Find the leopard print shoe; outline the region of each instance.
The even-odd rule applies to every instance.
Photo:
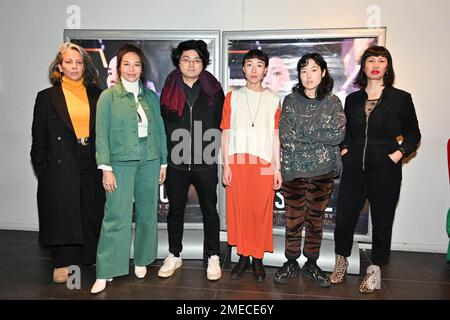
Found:
[[[374,265],[370,265],[367,269],[366,274],[363,280],[360,285],[359,289],[360,293],[370,293],[374,292],[375,289],[381,289],[381,272],[379,266]]]
[[[335,268],[330,277],[330,279],[331,283],[335,284],[342,283],[344,280],[347,271],[348,265],[348,261],[345,256],[336,255],[335,266]]]

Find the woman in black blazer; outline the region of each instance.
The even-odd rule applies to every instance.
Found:
[[[95,86],[98,74],[89,55],[80,46],[70,43],[63,43],[49,67],[49,78],[53,86],[38,93],[34,109],[32,132],[31,160],[38,179],[37,195],[40,230],[39,239],[42,244],[51,246],[51,254],[54,267],[53,280],[58,283],[65,283],[68,277],[68,266],[78,264],[94,264],[96,259],[96,250],[103,214],[105,198],[101,173],[96,167],[95,156],[95,132],[96,104],[101,91]]]
[[[351,94],[346,98],[345,111],[347,122],[345,139],[341,146],[341,152],[343,164],[343,171],[340,183],[336,220],[335,239],[336,266],[331,278],[332,283],[343,283],[348,263],[346,258],[351,254],[354,232],[361,210],[367,198],[370,204],[372,227],[372,261],[360,286],[360,293],[368,293],[381,288],[381,274],[380,267],[388,263],[390,251],[392,230],[395,211],[399,196],[402,177],[402,159],[408,156],[417,149],[421,136],[413,102],[410,93],[392,87],[395,77],[391,55],[385,47],[373,46],[366,50],[361,59],[361,68],[355,82],[361,89]]]

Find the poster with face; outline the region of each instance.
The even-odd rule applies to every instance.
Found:
[[[208,46],[211,62],[206,69],[219,79],[219,31],[163,31],[101,30],[65,30],[65,41],[69,41],[81,46],[90,54],[99,73],[99,88],[104,89],[114,86],[118,79],[117,64],[117,53],[119,48],[128,43],[136,45],[143,50],[146,59],[145,64],[146,87],[160,95],[167,76],[175,67],[171,59],[171,50],[183,41],[193,39],[200,39],[205,41]],[[196,189],[191,185],[189,189],[186,209],[184,217],[185,223],[190,224],[194,228],[201,228],[203,221]],[[158,217],[158,223],[166,224],[169,205],[164,184],[160,189]]]
[[[343,105],[347,95],[357,89],[353,84],[360,67],[360,59],[365,49],[375,44],[384,45],[385,28],[369,29],[334,29],[300,30],[252,31],[237,31],[223,32],[222,38],[223,76],[223,84],[225,92],[240,88],[246,84],[242,69],[243,56],[251,49],[259,49],[265,52],[269,58],[268,71],[262,83],[264,87],[278,95],[281,101],[292,92],[292,88],[299,82],[297,64],[300,59],[304,54],[316,52],[322,55],[327,63],[330,74],[334,81],[333,93],[339,97]],[[324,227],[324,238],[332,238],[334,228],[339,186],[339,179],[336,179],[331,200],[325,212],[323,223]],[[285,202],[281,192],[276,192],[274,206],[274,233],[284,234],[285,216]],[[369,212],[369,206],[367,202],[362,210],[355,234],[356,239],[370,241]]]
[[[141,47],[145,52],[147,69],[146,74],[147,81],[146,86],[159,95],[166,77],[174,67],[170,58],[170,51],[181,41],[192,39],[202,39],[207,43],[211,56],[211,63],[207,69],[221,81],[225,92],[241,87],[245,84],[242,69],[242,58],[248,50],[256,48],[261,49],[269,55],[268,71],[263,81],[263,86],[277,94],[281,100],[292,91],[292,87],[298,83],[297,62],[304,53],[319,52],[327,62],[330,73],[334,80],[333,92],[344,102],[347,95],[356,90],[353,82],[359,70],[360,57],[367,47],[375,44],[384,45],[386,28],[355,28],[350,29],[284,30],[258,31],[222,31],[222,49],[219,53],[220,31],[116,30],[65,30],[65,41],[71,41],[84,47],[91,55],[100,73],[100,87],[104,89],[113,85],[117,79],[117,49],[125,43],[132,43]],[[185,222],[197,228],[201,226],[202,218],[195,189],[191,186],[189,191],[188,202],[185,213]],[[324,238],[332,238],[339,187],[339,181],[337,178],[330,202],[324,217]],[[284,234],[284,199],[281,193],[277,191],[274,203],[274,233]],[[367,202],[362,211],[356,228],[355,239],[370,241],[369,208]],[[164,188],[161,186],[158,222],[166,223],[168,203]],[[226,230],[225,203],[224,189],[218,186],[218,206],[221,217],[221,230]]]

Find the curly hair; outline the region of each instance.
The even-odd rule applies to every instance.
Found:
[[[210,61],[210,54],[208,50],[207,45],[203,40],[189,40],[181,42],[178,46],[171,51],[171,58],[173,65],[177,68],[179,68],[180,58],[184,51],[195,50],[198,54],[201,60],[202,60],[203,68],[204,69],[209,65]]]

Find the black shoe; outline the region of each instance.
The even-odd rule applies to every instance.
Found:
[[[278,269],[273,278],[274,282],[281,284],[284,284],[288,282],[290,278],[292,278],[298,276],[301,272],[301,268],[298,262],[297,261],[291,262],[293,261],[286,261],[280,269]]]
[[[230,278],[233,280],[236,280],[240,279],[243,274],[247,269],[249,266],[249,257],[244,256],[240,256],[238,263],[234,266],[231,272]]]
[[[303,267],[301,273],[306,277],[312,280],[316,286],[326,288],[324,287],[329,287],[331,284],[329,277],[314,263],[310,263],[306,262]]]
[[[261,259],[252,258],[252,265],[253,275],[255,280],[260,283],[264,281],[265,279],[265,271],[264,266]]]

